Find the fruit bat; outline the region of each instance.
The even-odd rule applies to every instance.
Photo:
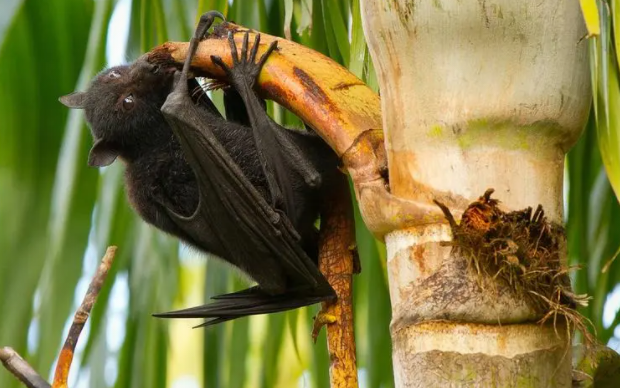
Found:
[[[336,155],[317,135],[309,131],[290,130],[276,124],[266,113],[264,103],[253,89],[262,67],[277,46],[275,41],[257,61],[260,34],[250,48],[245,34],[239,56],[232,34],[228,36],[234,64],[229,68],[218,56],[211,59],[227,74],[229,86],[224,93],[226,118],[223,118],[195,79],[189,77],[191,58],[216,17],[224,18],[219,12],[211,11],[201,17],[182,70],[150,63],[144,55],[130,65],[109,68],[98,74],[86,92],[75,92],[59,99],[67,107],[84,109],[94,140],[88,161],[89,165],[99,167],[109,165],[118,158],[126,165],[125,182],[130,204],[145,221],[203,251],[216,255],[244,272],[258,284],[254,287],[234,293],[214,297],[215,302],[202,306],[155,315],[160,317],[183,318],[204,317],[209,325],[249,315],[283,311],[332,299],[336,294],[318,270],[318,232],[315,225],[322,199],[338,171]]]

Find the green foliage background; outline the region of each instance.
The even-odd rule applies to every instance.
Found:
[[[3,0],[0,15],[0,313],[0,345],[12,346],[29,359],[38,371],[50,371],[69,319],[107,245],[119,245],[119,255],[91,318],[89,331],[83,335],[79,356],[82,380],[90,387],[169,387],[175,364],[196,361],[173,351],[168,322],[151,318],[150,313],[178,308],[190,288],[188,272],[200,268],[205,297],[240,287],[244,281],[216,261],[187,258],[176,242],[149,227],[135,217],[127,205],[122,187],[122,168],[116,164],[100,172],[85,166],[91,139],[80,111],[69,111],[56,101],[59,96],[87,86],[89,80],[105,66],[105,51],[107,36],[115,0],[56,0],[52,3],[40,0]],[[571,263],[586,266],[576,277],[577,292],[587,292],[595,298],[584,313],[593,321],[601,341],[607,342],[620,322],[619,312],[611,326],[605,327],[602,320],[605,299],[620,281],[620,259],[605,274],[600,270],[620,246],[620,209],[604,169],[598,146],[618,172],[617,152],[619,99],[617,58],[609,42],[615,41],[609,14],[607,36],[593,41],[593,73],[600,103],[595,111],[607,108],[606,121],[591,119],[582,138],[569,155],[567,172],[569,187],[567,228]],[[128,61],[165,40],[188,40],[198,15],[216,8],[238,23],[281,37],[290,32],[291,38],[335,58],[377,90],[377,85],[362,32],[358,0],[131,0],[131,19],[127,50]],[[323,335],[315,346],[306,343],[315,307],[304,310],[229,323],[203,332],[201,381],[205,387],[286,387],[295,386],[328,387],[328,362]],[[355,280],[355,312],[358,359],[365,388],[393,387],[389,333],[390,310],[383,246],[372,238],[357,215],[357,235],[363,271]],[[293,126],[298,121],[277,106],[269,106],[276,119]],[[0,369],[0,387],[18,387],[12,377]],[[111,292],[114,283],[124,285],[125,292]],[[122,319],[123,330],[117,329],[114,320]],[[190,331],[190,323],[184,323],[181,330]],[[120,348],[110,344],[122,339]]]

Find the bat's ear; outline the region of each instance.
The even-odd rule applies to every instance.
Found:
[[[112,146],[108,143],[101,139],[96,141],[90,151],[89,156],[88,165],[92,167],[102,167],[110,165],[117,158],[118,154],[117,150]]]
[[[76,92],[60,97],[59,100],[62,104],[70,108],[79,109],[84,108],[84,104],[86,95],[86,92]]]

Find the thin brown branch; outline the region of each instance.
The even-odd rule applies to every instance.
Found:
[[[75,348],[81,332],[89,316],[91,310],[97,298],[111,266],[117,249],[115,246],[110,246],[107,250],[98,269],[91,282],[87,292],[80,306],[74,316],[74,319],[63,347],[60,353],[55,373],[53,386],[51,385],[40,376],[16,351],[9,347],[0,348],[0,360],[5,368],[13,374],[28,388],[66,388],[70,368],[73,358]]]
[[[601,271],[602,273],[606,273],[608,271],[612,264],[615,260],[620,254],[620,246],[619,246],[615,253],[606,263],[603,267]]]
[[[27,387],[30,388],[50,388],[50,384],[46,381],[12,348],[8,347],[0,348],[0,359],[4,367],[9,371]]]
[[[319,268],[337,294],[337,299],[330,303],[323,303],[322,309],[317,317],[313,337],[317,335],[321,326],[325,325],[327,331],[328,349],[331,363],[330,368],[330,378],[331,388],[358,388],[358,381],[356,363],[356,352],[353,325],[352,292],[352,274],[359,272],[359,263],[355,248],[354,221],[352,213],[352,207],[348,182],[345,175],[337,176],[333,185],[329,185],[330,191],[325,195],[324,206],[321,215],[321,230],[319,260]]]
[[[111,245],[107,250],[90,284],[87,292],[80,306],[76,312],[67,337],[59,356],[56,368],[52,388],[66,388],[70,369],[72,362],[76,345],[82,330],[88,319],[91,309],[96,301],[114,259],[117,247]]]

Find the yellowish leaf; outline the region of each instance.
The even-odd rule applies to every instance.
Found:
[[[596,0],[580,0],[580,4],[588,32],[588,37],[600,36],[600,22]]]

